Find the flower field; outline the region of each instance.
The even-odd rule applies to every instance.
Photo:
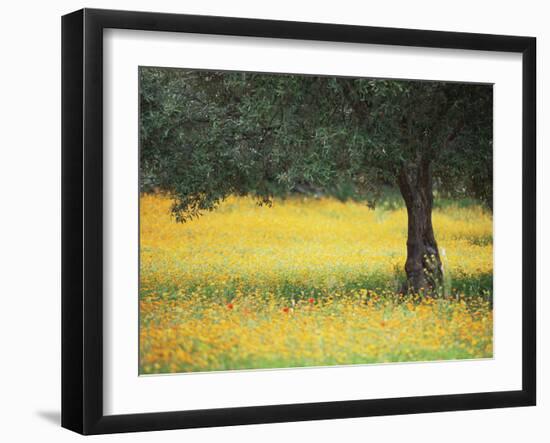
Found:
[[[142,194],[140,205],[140,373],[145,374],[175,372],[294,367],[409,361],[419,361],[492,357],[492,216],[477,206],[447,205],[434,211],[434,226],[445,268],[445,297],[437,299],[398,295],[405,260],[407,217],[405,209],[378,208],[373,210],[363,204],[326,198],[317,199],[295,198],[275,200],[272,207],[259,206],[250,198],[230,197],[216,210],[184,224],[176,223],[170,213],[171,200],[163,195]]]

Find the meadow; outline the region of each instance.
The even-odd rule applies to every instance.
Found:
[[[480,358],[491,358],[493,351],[492,274],[492,215],[475,204],[446,203],[434,210],[433,223],[445,270],[444,296],[437,298],[397,294],[404,275],[403,266],[406,254],[407,216],[405,208],[388,205],[370,209],[364,203],[324,198],[295,197],[275,200],[272,207],[260,206],[249,197],[229,197],[217,209],[187,223],[176,223],[170,212],[171,199],[161,194],[142,194],[140,204],[140,374],[176,372],[272,368]]]

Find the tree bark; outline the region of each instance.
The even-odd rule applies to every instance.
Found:
[[[407,257],[405,265],[407,280],[403,287],[401,292],[412,293],[417,293],[434,296],[441,295],[443,291],[443,269],[439,252],[432,225],[433,189],[431,166],[430,160],[422,158],[416,164],[403,167],[398,176],[398,184],[406,205],[408,216]]]

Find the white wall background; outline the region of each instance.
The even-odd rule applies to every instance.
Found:
[[[537,36],[538,43],[539,226],[550,221],[550,180],[543,177],[543,170],[550,172],[549,155],[542,155],[546,124],[550,119],[550,94],[543,84],[543,77],[550,72],[550,30],[545,2],[533,0],[484,2],[468,0],[444,3],[436,0],[398,0],[382,2],[281,0],[269,2],[238,0],[206,0],[176,3],[165,0],[145,0],[79,1],[55,0],[44,2],[20,0],[3,3],[0,45],[0,414],[0,437],[7,442],[32,441],[73,441],[85,438],[59,427],[60,399],[60,16],[82,7],[141,10],[381,26]],[[539,406],[532,408],[523,408],[280,424],[94,437],[94,441],[134,441],[139,442],[198,441],[253,442],[361,440],[381,441],[436,442],[492,441],[503,442],[529,441],[544,442],[550,438],[550,384],[546,376],[550,368],[548,346],[550,327],[545,321],[549,304],[544,295],[550,290],[550,283],[539,278]],[[539,276],[550,266],[550,234],[539,228]]]

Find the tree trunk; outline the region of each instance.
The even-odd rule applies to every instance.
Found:
[[[433,191],[431,164],[430,160],[422,159],[415,165],[410,165],[402,169],[398,178],[399,187],[407,208],[408,220],[407,257],[405,265],[407,280],[401,292],[414,293],[436,296],[442,294],[443,284],[443,269],[437,243],[434,235],[432,221]]]

